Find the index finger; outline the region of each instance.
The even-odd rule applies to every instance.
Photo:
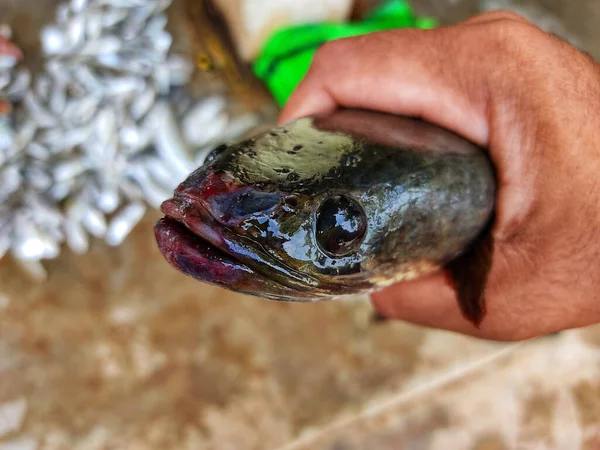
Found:
[[[458,58],[458,53],[471,52],[468,48],[458,49],[459,42],[448,42],[455,33],[452,29],[439,30],[404,30],[376,33],[362,37],[343,39],[325,44],[316,54],[309,72],[291,96],[280,117],[280,122],[287,122],[304,116],[331,111],[338,107],[354,107],[420,118],[456,132],[480,145],[486,145],[488,140],[488,128],[484,92],[473,92],[471,80],[465,80],[465,74],[476,74],[481,71],[479,58],[474,55]]]
[[[329,42],[318,50],[308,73],[288,101],[280,116],[280,124],[308,115],[327,112],[340,106],[361,108],[421,118],[449,129],[484,147],[488,142],[489,132],[487,112],[490,96],[486,88],[486,73],[497,74],[499,61],[493,55],[495,48],[489,48],[490,39],[484,39],[494,31],[480,27],[493,22],[508,22],[532,25],[524,18],[509,11],[500,10],[477,15],[457,26],[426,30],[394,30]]]

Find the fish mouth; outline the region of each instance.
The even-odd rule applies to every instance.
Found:
[[[259,252],[250,250],[248,246],[238,242],[241,237],[228,236],[231,232],[216,222],[198,200],[180,193],[162,204],[161,209],[165,216],[155,224],[155,237],[160,251],[164,258],[177,270],[200,281],[238,292],[278,301],[316,301],[332,296],[313,279],[277,264]]]

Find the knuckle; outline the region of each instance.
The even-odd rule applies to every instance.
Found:
[[[508,18],[502,13],[496,12],[497,20],[482,20],[468,25],[456,31],[456,37],[452,42],[453,47],[466,58],[477,62],[478,70],[494,76],[496,82],[504,85],[518,73],[520,81],[524,70],[543,63],[544,59],[538,56],[547,52],[549,43],[544,32],[535,25],[519,20]]]
[[[501,9],[494,11],[490,12],[490,14],[494,14],[494,18],[500,20],[509,20],[524,23],[530,23],[527,19],[521,15],[512,11],[505,9]]]
[[[501,20],[512,21],[523,23],[530,23],[526,18],[512,11],[505,9],[496,10],[485,12],[476,16],[472,19],[472,23],[497,21]]]
[[[531,55],[532,48],[531,44],[531,40],[537,38],[542,32],[536,27],[527,23],[511,20],[502,19],[495,22],[489,25],[488,36],[491,45],[496,49],[502,51],[502,53],[511,57],[515,57],[520,58]]]
[[[494,76],[497,83],[504,86],[515,83],[517,87],[538,79],[543,76],[547,76],[548,64],[551,55],[556,54],[556,46],[541,29],[532,24],[513,20],[501,19],[477,28],[469,37],[476,42],[480,42],[477,46],[482,65],[487,68]]]
[[[521,15],[507,9],[501,9],[496,11],[495,10],[497,19],[509,20],[513,20],[517,22],[528,23],[530,22],[526,19],[526,18]]]

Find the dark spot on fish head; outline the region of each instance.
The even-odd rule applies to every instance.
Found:
[[[348,152],[343,155],[341,159],[340,164],[342,167],[353,167],[357,165],[360,160],[360,156],[359,156],[358,152]]]
[[[348,196],[342,195],[336,195],[326,199],[320,206],[317,212],[315,226],[316,241],[323,252],[332,257],[340,257],[345,256],[357,250],[365,235],[367,228],[367,217],[362,207],[359,202]]]
[[[213,149],[208,155],[205,160],[204,164],[208,164],[212,162],[229,147],[225,144],[221,144]]]
[[[333,166],[329,171],[327,175],[327,177],[332,178],[336,178],[340,176],[341,172],[340,168],[336,166]]]
[[[269,192],[256,189],[251,186],[248,186],[212,197],[207,202],[214,217],[222,223],[229,225],[239,225],[245,220],[251,217],[264,216],[271,216],[274,209],[281,203],[281,195],[277,192]]]
[[[303,146],[304,145],[297,145],[293,147],[293,150],[297,152],[301,150],[302,150]]]

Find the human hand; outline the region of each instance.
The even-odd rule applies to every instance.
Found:
[[[290,99],[281,115],[280,122],[344,107],[361,108],[420,118],[449,129],[488,149],[498,173],[497,204],[492,232],[494,251],[485,291],[486,315],[479,329],[465,319],[459,310],[455,291],[443,273],[418,280],[400,283],[373,294],[372,301],[379,312],[388,317],[494,340],[521,340],[562,330],[600,322],[600,68],[590,57],[510,12],[498,11],[479,15],[458,25],[430,30],[393,30],[326,43],[316,54],[310,71]]]

